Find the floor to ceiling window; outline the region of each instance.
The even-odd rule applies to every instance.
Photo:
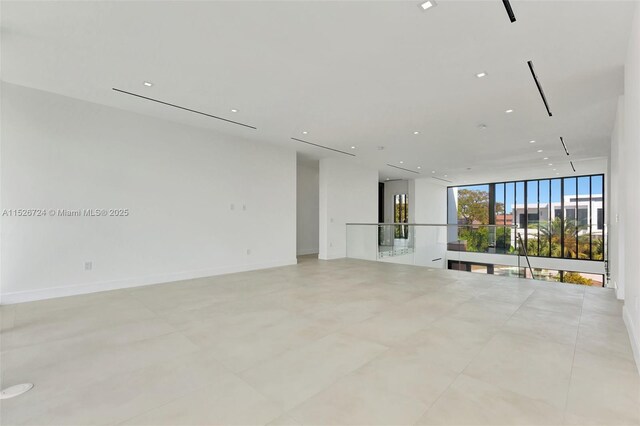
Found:
[[[458,239],[464,242],[463,247],[468,251],[504,253],[514,253],[520,238],[526,248],[528,256],[533,256],[593,260],[603,260],[605,248],[604,227],[604,175],[586,176],[506,182],[456,187],[449,187],[449,196],[455,198],[457,211]]]

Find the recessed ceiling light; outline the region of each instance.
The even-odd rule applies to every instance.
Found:
[[[444,176],[445,178],[449,176],[445,174]]]
[[[537,141],[534,140],[529,141],[530,144],[533,144]]]
[[[417,169],[421,169],[421,166],[417,166]]]
[[[309,133],[306,131],[301,132],[306,135],[307,134]]]
[[[544,152],[542,151],[544,150],[540,149],[536,151],[539,153]]]
[[[552,166],[553,164],[554,163],[549,163],[548,166]]]
[[[419,134],[419,131],[413,131],[415,132],[412,134],[417,135]]]
[[[231,109],[232,114],[233,113],[237,113],[239,111],[236,109]]]
[[[153,85],[153,83],[148,81],[144,81],[143,84],[144,86],[148,87],[152,87]]]
[[[351,146],[351,149],[356,149],[356,146]]]
[[[399,164],[403,164],[403,161],[399,161]]]
[[[512,113],[513,111],[513,109],[508,109],[504,112],[506,113],[509,114],[507,113]]]
[[[484,72],[479,72],[481,73],[477,73],[476,76],[478,78],[482,78],[486,76],[487,74]]]
[[[386,178],[386,181],[389,181],[390,179],[391,178]]]
[[[553,171],[556,171],[558,169],[554,168]]]
[[[544,157],[543,160],[547,160],[550,158],[548,157]]]
[[[420,6],[423,10],[427,10],[431,8],[436,6],[438,4],[433,0],[429,0],[420,4]]]
[[[437,172],[434,170],[430,173],[434,174]]]

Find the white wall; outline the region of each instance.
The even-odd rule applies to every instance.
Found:
[[[414,217],[414,223],[431,224],[447,224],[447,187],[434,182],[429,178],[413,180],[409,186],[413,195]],[[415,227],[415,250],[414,254],[415,264],[425,266],[440,268],[446,268],[447,234],[447,227],[442,226],[438,227]]]
[[[378,171],[361,166],[355,160],[338,158],[328,158],[320,160],[319,180],[320,194],[319,237],[319,259],[328,259],[341,258],[346,256],[346,223],[377,223],[378,201]],[[372,225],[372,231],[367,233],[365,242],[361,241],[364,247],[372,246],[375,250],[377,243],[377,230]]]
[[[9,84],[2,84],[2,209],[34,208],[39,209],[128,208],[129,217],[3,217],[1,226],[2,302],[7,303],[154,283],[295,263],[296,241],[295,233],[296,153],[204,130]],[[93,270],[85,271],[85,262],[93,262]]]
[[[629,332],[637,364],[640,371],[640,261],[640,247],[637,243],[640,239],[640,176],[638,164],[640,160],[640,6],[636,5],[625,65],[625,87],[622,116],[617,122],[621,129],[621,136],[614,132],[614,145],[618,152],[612,152],[612,172],[617,174],[620,185],[611,191],[619,191],[617,199],[612,196],[612,218],[619,217],[616,235],[625,237],[617,239],[618,266],[620,270],[617,277],[618,285],[623,288],[624,300],[623,316]]]
[[[610,212],[607,217],[607,222],[608,254],[611,285],[615,288],[618,299],[624,300],[624,233],[620,233],[620,226],[623,224],[625,217],[620,215],[623,195],[626,193],[625,185],[625,181],[620,174],[620,166],[624,161],[621,148],[623,144],[624,116],[624,96],[621,96],[618,101],[617,111],[614,129],[611,140],[611,153],[609,161],[609,170],[607,182],[607,194],[608,204],[605,210]]]
[[[434,183],[432,179],[418,179],[414,180],[414,196],[415,216],[414,223],[443,224],[447,224],[447,187],[438,183]]]
[[[319,249],[319,162],[315,161],[302,159],[298,156],[297,165],[297,255],[317,254]]]

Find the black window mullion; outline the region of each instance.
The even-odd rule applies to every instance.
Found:
[[[575,195],[576,193],[575,210],[575,223],[574,227],[575,249],[576,259],[580,258],[579,257],[578,231],[578,209],[579,201],[578,203],[579,197],[579,179],[580,178],[576,177],[576,188]]]
[[[552,194],[552,181],[553,180],[549,179],[549,190],[548,205],[548,209],[547,216],[548,214],[547,226],[547,230],[549,242],[549,257],[552,257],[552,252],[551,254],[552,246],[552,225],[551,221],[552,203],[552,198],[551,200]]]
[[[538,217],[537,224],[537,242],[538,248],[537,255],[540,256],[540,180],[538,180],[537,183],[537,213]]]
[[[593,235],[591,234],[593,231],[593,218],[592,220],[593,214],[593,183],[589,175],[589,259],[593,260]],[[602,199],[602,203],[604,206],[604,196]]]
[[[528,181],[523,181],[524,191],[524,222],[523,226],[524,232],[524,248],[528,247],[528,231],[527,233],[528,225]]]
[[[564,183],[565,179],[564,178],[560,180],[560,187],[561,195],[560,193],[561,203],[561,211],[560,220],[561,226],[560,230],[561,248],[561,258],[566,258],[565,253],[564,239],[565,233],[565,227],[564,220],[565,216],[564,197]],[[562,272],[561,274],[561,280],[562,278]]]

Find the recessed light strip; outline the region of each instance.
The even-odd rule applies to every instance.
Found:
[[[567,147],[564,141],[563,137],[560,137],[560,142],[561,140],[562,145],[567,156],[569,156],[570,155],[568,151]]]
[[[420,174],[419,172],[412,170],[397,166],[389,164],[386,165],[390,167],[391,167],[405,171],[416,174]]]
[[[537,87],[542,99],[549,116],[550,117],[552,116],[552,112],[551,112],[545,95],[541,85],[535,72],[532,61],[530,59],[527,63],[529,67],[531,73]]]
[[[169,106],[202,115],[212,118],[227,122],[252,129],[257,130],[257,128],[253,126],[223,118],[199,111],[177,105],[156,99],[144,96],[134,93],[115,88],[112,88],[114,91],[147,100]]]
[[[506,10],[509,17],[511,23],[514,23],[516,20],[513,10],[510,4],[509,0],[503,0],[503,4]]]
[[[342,151],[332,148],[321,145],[295,138],[292,137],[291,139],[296,141],[310,145],[329,150],[343,154],[355,157],[356,155],[354,154]]]

